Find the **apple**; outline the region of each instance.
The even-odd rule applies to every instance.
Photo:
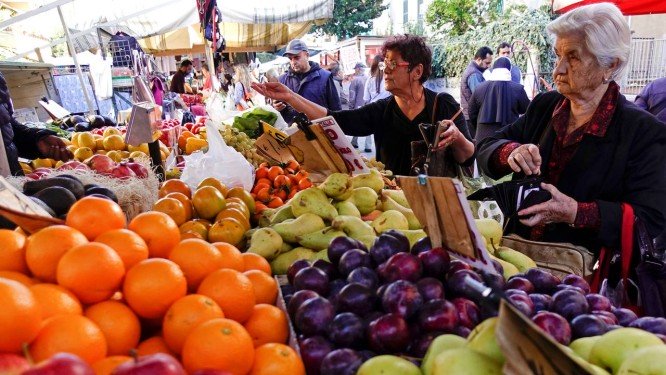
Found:
[[[117,164],[109,157],[105,155],[100,154],[96,154],[85,160],[85,164],[91,169],[97,173],[102,174],[108,174]]]
[[[658,346],[663,346],[664,344],[660,338],[651,333],[635,328],[620,328],[606,333],[599,338],[592,348],[589,359],[590,363],[594,364],[614,374],[618,371],[623,362],[638,350],[645,347]]]
[[[95,375],[94,370],[84,361],[76,355],[68,353],[58,353],[50,358],[41,362],[37,365],[23,372],[22,375],[55,375],[59,374],[76,375]]]
[[[663,374],[666,367],[666,345],[660,346],[653,346],[639,349],[634,352],[624,360],[618,370],[617,375],[644,374]]]
[[[359,375],[371,375],[375,374],[396,375],[420,375],[421,372],[417,366],[405,359],[391,355],[380,355],[367,360],[358,370],[356,374]]]
[[[117,367],[114,371],[114,375],[146,375],[150,374],[173,375],[186,375],[185,371],[179,362],[173,357],[164,353],[157,353],[136,358],[134,361],[125,362]]]
[[[30,368],[29,362],[23,357],[15,354],[7,353],[0,353],[0,374],[11,375],[17,375]]]

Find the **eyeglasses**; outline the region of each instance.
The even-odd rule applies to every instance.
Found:
[[[385,61],[379,63],[378,66],[380,70],[385,71],[387,70],[392,71],[396,69],[398,67],[407,67],[411,64],[408,62],[398,62],[391,60],[383,60]]]

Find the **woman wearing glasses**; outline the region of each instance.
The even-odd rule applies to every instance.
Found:
[[[434,117],[437,121],[444,120],[448,129],[442,133],[438,147],[451,147],[451,152],[447,153],[453,162],[466,166],[473,162],[474,147],[463,117],[459,116],[452,121],[448,120],[454,117],[461,106],[449,95],[444,93],[438,94],[422,86],[431,73],[432,53],[421,37],[410,35],[393,36],[383,44],[382,53],[385,59],[379,66],[384,72],[384,86],[393,95],[353,110],[331,111],[307,100],[278,83],[253,84],[253,88],[266,97],[285,102],[314,120],[331,114],[347,135],[363,137],[374,134],[377,160],[382,162],[397,175],[411,175],[411,142],[423,139],[418,126],[421,123],[431,123],[433,117],[432,110],[436,108]]]

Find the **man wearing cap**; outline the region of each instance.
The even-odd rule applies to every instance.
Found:
[[[365,66],[363,63],[359,62],[354,67],[355,72],[349,88],[349,110],[359,108],[366,104],[364,98],[363,98],[365,83],[367,79],[366,75],[364,74]],[[371,152],[372,142],[372,136],[367,136],[365,143],[365,152]],[[351,142],[354,147],[358,149],[358,137],[353,137]]]
[[[307,99],[333,111],[341,109],[340,99],[332,77],[331,73],[323,69],[317,64],[308,60],[309,54],[307,45],[301,39],[294,39],[287,45],[285,55],[290,61],[290,69],[279,78],[280,82]],[[294,109],[282,102],[276,101],[273,105],[282,115],[284,119],[288,124],[292,123],[297,112]]]

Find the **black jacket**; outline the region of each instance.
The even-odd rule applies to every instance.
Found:
[[[468,109],[469,117],[468,125],[472,136],[479,142],[488,135],[493,133],[503,127],[516,121],[526,110],[530,102],[522,85],[511,81],[485,81],[477,86],[470,100]]]
[[[556,186],[561,192],[580,202],[597,202],[600,211],[601,225],[599,230],[576,229],[562,223],[546,225],[543,241],[568,242],[587,247],[592,251],[597,251],[603,246],[618,249],[621,232],[621,203],[631,203],[637,216],[644,222],[651,236],[655,237],[663,231],[666,219],[666,127],[650,114],[640,109],[620,95],[615,112],[604,137],[585,135],[572,159],[562,173]],[[549,123],[555,108],[564,98],[557,92],[550,92],[536,96],[524,116],[480,143],[478,147],[478,157],[479,167],[492,178],[502,177],[488,167],[494,150],[511,140],[523,144],[537,144]],[[541,172],[545,175],[555,138],[555,132],[550,126],[540,147],[542,159]],[[528,238],[529,229],[517,223],[511,230]]]

